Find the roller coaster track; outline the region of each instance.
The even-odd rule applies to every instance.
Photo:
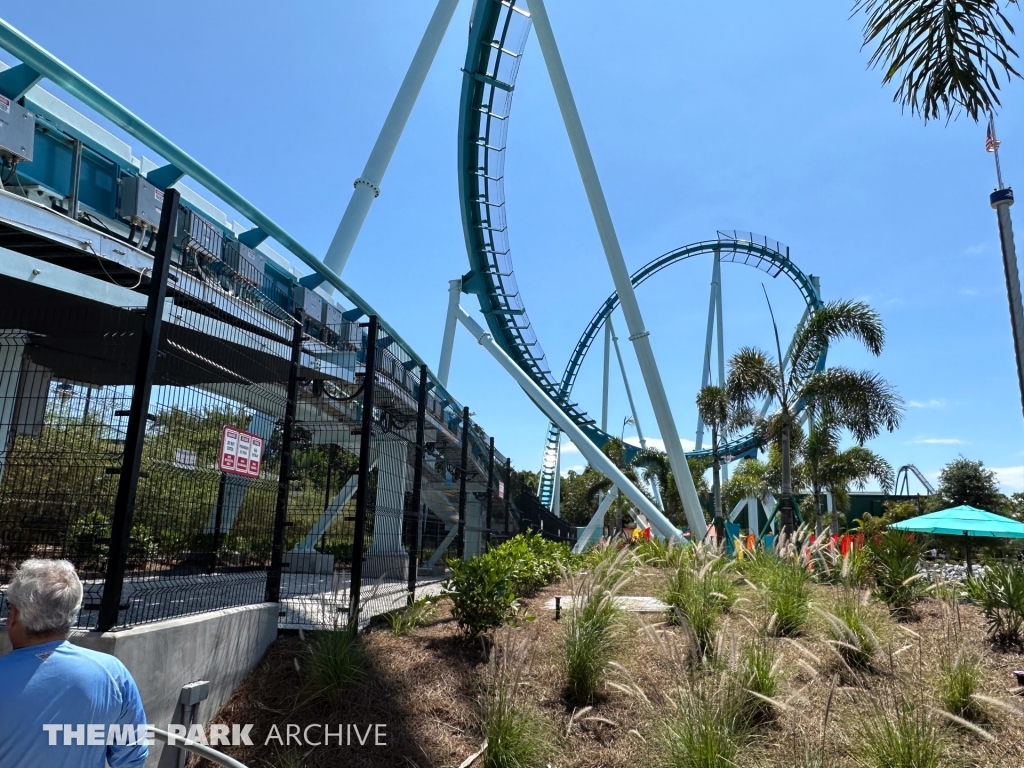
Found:
[[[746,265],[762,271],[773,278],[784,275],[790,279],[800,292],[809,314],[814,312],[822,303],[814,282],[789,259],[789,249],[773,240],[746,233],[731,233],[719,232],[718,240],[698,242],[669,252],[655,259],[631,275],[631,282],[635,288],[671,265],[694,257],[718,253],[722,262]],[[595,313],[576,345],[561,380],[560,393],[563,399],[569,398],[583,361],[605,322],[619,304],[618,294],[613,292]],[[540,491],[541,500],[549,504],[553,490],[554,472],[561,432],[553,423],[549,427],[546,441]],[[723,454],[738,457],[749,453],[760,446],[754,435],[744,435],[722,447]],[[820,354],[817,366],[818,370],[824,369],[827,349]],[[710,456],[710,450],[688,452],[691,457]]]
[[[515,83],[531,24],[525,0],[477,0],[472,13],[460,106],[458,167],[461,205],[470,271],[463,277],[463,292],[476,295],[492,336],[502,349],[600,446],[610,439],[569,397],[583,359],[604,319],[618,304],[617,293],[609,297],[591,321],[575,349],[561,381],[554,376],[528,316],[514,273],[505,211],[504,168],[507,134]],[[636,286],[676,261],[719,250],[723,261],[753,265],[774,277],[784,272],[797,286],[811,312],[822,303],[811,281],[776,246],[720,235],[719,240],[697,243],[661,256],[632,275]],[[549,429],[540,499],[550,505],[556,452],[561,432],[555,427]],[[727,446],[735,456],[757,447],[753,438],[748,436]],[[824,352],[818,366],[824,367]]]
[[[595,425],[577,406],[561,396],[559,383],[552,373],[522,301],[512,266],[505,211],[504,166],[508,122],[517,72],[530,28],[530,17],[523,0],[478,0],[473,10],[461,98],[459,128],[459,179],[464,229],[471,269],[463,278],[463,292],[476,295],[493,338],[538,385],[593,438],[601,439]]]
[[[934,495],[936,491],[934,487],[920,470],[916,466],[911,464],[902,466],[898,469],[894,486],[894,492],[899,495],[901,486],[904,494],[909,494],[909,478],[912,473],[925,489],[928,495]]]

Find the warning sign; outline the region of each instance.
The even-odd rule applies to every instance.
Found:
[[[504,491],[505,489],[503,481],[498,481],[498,499],[504,499]]]
[[[225,426],[222,431],[222,435],[219,465],[220,471],[248,477],[258,477],[260,473],[263,443],[263,439],[258,436],[238,429],[231,426]]]

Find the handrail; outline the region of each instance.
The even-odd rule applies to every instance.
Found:
[[[178,747],[202,756],[225,768],[248,768],[246,765],[210,747],[183,737],[170,734],[166,731],[150,726],[146,729],[169,746]]]

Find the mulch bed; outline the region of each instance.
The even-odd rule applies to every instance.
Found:
[[[482,746],[475,701],[488,658],[481,642],[466,642],[443,603],[434,621],[404,637],[394,637],[385,625],[365,634],[366,675],[333,703],[303,701],[296,659],[302,659],[303,641],[293,634],[282,636],[212,722],[252,724],[253,746],[223,748],[251,768],[411,766],[455,768]],[[852,768],[858,765],[854,734],[873,701],[900,689],[922,704],[932,700],[948,626],[942,602],[928,599],[919,604],[912,619],[898,624],[883,616],[884,644],[874,673],[853,681],[845,678],[814,622],[798,642],[777,642],[786,676],[782,697],[788,707],[760,729],[739,756],[740,767],[799,766],[805,752],[824,755],[823,767]],[[564,585],[552,585],[523,603],[534,619],[511,631],[532,637],[533,663],[527,679],[531,699],[561,733],[551,766],[565,768],[621,768],[659,764],[657,741],[660,724],[674,710],[668,697],[679,681],[660,644],[643,625],[661,623],[663,616],[630,614],[627,618],[626,641],[615,680],[641,689],[651,704],[636,696],[611,690],[566,731],[575,708],[565,697],[559,663],[560,623],[542,606],[553,596],[566,593]],[[1011,670],[1024,668],[1024,651],[994,649],[987,643],[984,619],[972,605],[959,605],[959,623],[967,647],[983,654],[983,694],[1009,703],[1007,709],[990,706],[991,719],[983,727],[995,738],[991,742],[964,728],[950,724],[948,764],[978,768],[1014,768],[1024,765],[1024,699],[1007,693],[1015,685]],[[370,724],[385,723],[386,746],[359,745],[281,746],[277,741],[263,742],[275,723],[284,738],[287,723],[357,724],[361,732]],[[725,646],[750,633],[755,602],[743,599],[725,620],[722,635]],[[657,594],[663,574],[647,568],[632,581],[628,594]],[[827,606],[835,588],[815,586],[815,602]],[[826,699],[835,684],[827,730],[822,730]]]

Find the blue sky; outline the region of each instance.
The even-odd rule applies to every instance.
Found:
[[[831,362],[876,369],[893,382],[909,404],[903,428],[872,443],[895,466],[913,462],[931,476],[959,453],[998,469],[1006,491],[1024,490],[1024,433],[995,217],[987,202],[995,183],[992,156],[984,152],[984,130],[967,119],[928,124],[901,112],[860,49],[859,25],[843,3],[551,2],[549,11],[630,270],[677,246],[714,237],[717,229],[749,229],[783,241],[802,270],[821,276],[824,298],[863,299],[880,311],[888,329],[887,348],[877,361],[850,343],[834,349]],[[181,0],[173,5],[112,0],[98,5],[56,0],[47,4],[7,4],[2,16],[192,153],[318,254],[325,251],[434,4],[396,0],[283,3]],[[343,276],[430,362],[438,359],[448,280],[467,271],[456,178],[458,104],[470,1],[462,1]],[[553,368],[560,371],[584,326],[613,287],[535,39],[530,39],[515,92],[506,165],[506,198],[512,253],[523,298]],[[711,265],[708,260],[674,266],[638,290],[639,298],[681,433],[692,440]],[[537,468],[547,421],[482,350],[460,331],[449,386],[520,468]],[[726,354],[741,346],[774,344],[761,286],[764,281],[785,334],[802,312],[796,289],[748,268],[723,265]],[[1024,83],[1009,86],[998,123],[1005,181],[1024,180]],[[584,367],[575,398],[594,415],[600,410],[600,361],[594,353]],[[627,362],[646,432],[656,429],[633,356],[627,348]],[[628,411],[620,382],[614,385],[610,422],[619,425]],[[578,454],[566,453],[563,468],[583,463]]]

